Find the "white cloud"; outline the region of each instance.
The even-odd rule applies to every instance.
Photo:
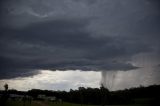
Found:
[[[68,90],[72,88],[72,89],[76,89],[80,86],[89,87],[99,87],[100,76],[100,72],[96,72],[86,71],[86,72],[78,70],[76,71],[58,71],[42,70],[41,73],[32,77],[27,77],[19,78],[4,80],[0,80],[1,89],[3,89],[3,87],[4,83],[8,83],[10,88],[12,89],[22,90],[26,90],[35,88],[40,89],[58,90]]]
[[[71,89],[76,89],[81,86],[84,87],[90,87],[95,88],[100,87],[101,72],[87,71],[79,71],[81,70],[73,71],[72,70],[66,71],[55,71],[45,70],[41,70],[41,73],[32,77],[14,78],[15,79],[0,80],[0,89],[3,89],[3,85],[8,82],[10,90],[11,89],[23,90],[38,89],[58,90],[65,90],[67,91]],[[113,90],[117,90],[122,89],[133,87],[137,87],[141,85],[147,86],[153,84],[159,84],[156,79],[154,79],[157,74],[159,75],[157,71],[151,71],[154,69],[146,70],[146,68],[144,68],[140,70],[126,71],[119,71],[117,72],[111,89]],[[110,74],[112,73],[107,73]]]

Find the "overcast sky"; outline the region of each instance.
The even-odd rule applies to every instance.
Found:
[[[66,90],[70,88],[75,88],[81,86],[76,83],[82,84],[82,86],[99,87],[100,82],[107,79],[101,78],[101,73],[102,71],[102,77],[107,77],[109,75],[116,73],[111,79],[114,79],[114,89],[119,89],[143,85],[160,84],[160,15],[160,4],[159,0],[2,0],[0,3],[0,81],[1,87],[6,81],[12,85],[18,85],[13,87],[20,90],[24,82],[28,82],[33,81],[38,85],[34,88],[46,89],[54,89],[53,85],[57,89]],[[44,81],[37,80],[38,76],[44,76]],[[70,77],[67,82],[63,82],[67,77],[60,77],[63,75]],[[22,89],[30,89],[31,83]],[[59,76],[56,82],[54,76]],[[47,83],[46,87],[44,88],[44,83]],[[74,76],[79,75],[80,79]],[[88,75],[90,79],[85,79]],[[49,77],[49,74],[54,75]],[[108,74],[105,76],[103,74]]]

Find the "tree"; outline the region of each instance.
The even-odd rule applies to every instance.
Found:
[[[7,90],[8,92],[8,86],[7,82],[4,86],[6,92]]]
[[[109,90],[103,86],[103,85],[102,83],[100,88],[101,92],[101,105],[104,106],[108,101],[109,103]]]

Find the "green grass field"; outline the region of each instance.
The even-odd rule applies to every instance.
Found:
[[[58,104],[51,102],[46,102],[36,101],[32,101],[31,104],[29,102],[25,102],[25,105],[24,104],[22,101],[8,101],[5,106],[99,106],[101,105],[86,105],[82,104],[84,105],[78,104],[68,103],[64,102],[63,104],[59,103]],[[133,104],[135,105],[105,105],[108,106],[148,106],[146,105],[138,104],[140,105],[136,104]]]
[[[4,105],[9,106],[24,106],[24,103],[21,101],[9,101]],[[25,102],[25,106],[39,106],[39,105],[33,102],[31,102],[31,105],[29,102]]]

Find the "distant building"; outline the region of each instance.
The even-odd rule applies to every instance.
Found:
[[[37,99],[49,101],[56,101],[56,97],[54,96],[48,96],[40,94],[41,95],[38,95]]]
[[[10,94],[9,97],[9,99],[16,100],[22,100],[24,97],[24,95],[12,94]]]

